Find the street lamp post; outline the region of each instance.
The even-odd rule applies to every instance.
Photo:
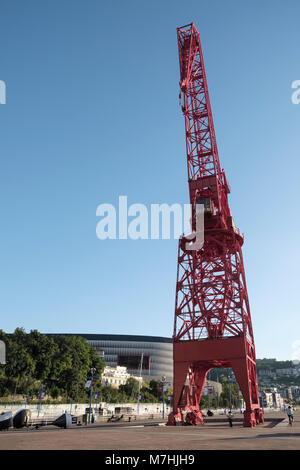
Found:
[[[210,409],[210,388],[209,384],[207,388],[208,394],[208,412]],[[210,370],[208,373],[208,383],[210,379]]]
[[[165,393],[166,377],[164,376],[162,376],[162,383],[163,391],[162,389],[163,393],[163,406],[162,417],[164,420],[165,402]]]
[[[91,413],[92,399],[93,387],[93,383],[94,375],[96,371],[96,368],[92,367],[90,370],[91,374],[91,378],[90,395],[89,411],[89,415],[88,422],[90,425],[91,417]]]
[[[231,384],[232,380],[231,377],[228,376],[228,380],[229,392],[229,410],[231,414],[232,406],[231,391]]]
[[[96,402],[96,411],[97,413],[98,404],[98,400],[100,396],[100,392],[96,392],[95,396]]]
[[[262,413],[264,413],[264,408],[263,404],[264,398],[264,393],[262,389],[261,390],[259,393],[261,405]]]
[[[140,363],[139,378],[139,382],[137,398],[138,401],[137,406],[137,414],[139,415],[140,410],[140,406],[141,394],[140,395],[141,385],[142,377],[143,361],[144,353],[142,353]]]
[[[40,401],[38,409],[38,416],[37,414],[38,418],[41,410],[42,404],[42,402],[45,392],[44,391],[44,385],[42,385],[41,390],[39,393],[40,397],[39,395]]]
[[[238,391],[238,404],[240,411],[241,414],[242,412],[242,406],[241,393],[242,392]]]

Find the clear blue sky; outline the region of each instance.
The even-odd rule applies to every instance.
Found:
[[[101,241],[96,237],[96,207],[103,202],[116,204],[119,195],[127,195],[129,203],[188,203],[184,124],[178,103],[178,85],[179,77],[176,27],[194,21],[201,36],[220,157],[232,189],[230,204],[236,223],[245,234],[244,257],[256,345],[257,357],[292,358],[292,342],[300,339],[299,316],[299,185],[300,106],[291,103],[291,82],[300,78],[300,1],[253,0],[245,2],[230,0],[153,1],[47,0],[2,0],[0,10],[0,78],[7,84],[7,104],[0,105],[1,203],[1,252],[0,297],[1,329],[10,332],[19,327],[47,332],[108,333],[172,336],[177,255],[177,240]]]

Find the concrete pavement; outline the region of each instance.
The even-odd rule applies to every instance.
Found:
[[[198,450],[202,449],[211,450],[300,450],[300,411],[296,411],[294,423],[291,427],[284,413],[268,413],[265,417],[270,420],[254,428],[243,428],[241,420],[235,420],[231,429],[225,420],[214,420],[210,421],[207,417],[205,426],[178,426],[174,427],[156,426],[140,423],[111,423],[86,426],[74,426],[70,429],[58,429],[53,427],[43,428],[37,430],[33,429],[13,430],[0,433],[0,450],[15,450],[141,450]]]

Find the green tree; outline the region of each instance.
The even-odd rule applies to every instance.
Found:
[[[54,387],[59,388],[62,394],[74,401],[78,401],[85,398],[87,399],[89,391],[84,386],[87,379],[90,375],[90,370],[92,367],[96,368],[96,373],[101,379],[105,364],[103,359],[98,356],[95,350],[84,338],[76,336],[56,336],[55,340],[58,346],[58,351],[54,358],[53,367],[48,384],[50,390]]]
[[[104,385],[106,386],[101,386],[100,393],[101,393],[102,401],[109,403],[126,403],[130,402],[130,399],[126,393],[122,390],[113,387],[109,385]]]
[[[120,385],[119,390],[127,395],[127,397],[133,401],[136,401],[136,398],[139,391],[139,382],[135,378],[131,377],[127,379],[126,384],[122,385]]]
[[[35,382],[34,375],[36,365],[36,361],[28,349],[27,342],[27,336],[25,332],[22,328],[17,328],[12,335],[5,335],[5,339],[1,337],[6,343],[6,363],[4,372],[6,379],[2,385],[7,394],[26,394],[32,390]]]
[[[54,338],[40,333],[36,330],[32,330],[27,336],[26,341],[27,349],[29,354],[34,358],[36,364],[35,365],[34,377],[41,382],[45,381],[49,377],[52,367],[53,360],[55,355],[58,351],[58,346],[55,342]]]
[[[237,408],[238,406],[239,401],[238,394],[239,388],[237,383],[233,382],[229,382],[227,377],[223,377],[221,380],[222,386],[222,392],[220,395],[219,399],[219,403],[220,407],[229,408],[230,405],[229,396],[231,396],[231,403],[232,407]],[[229,386],[231,389],[230,395],[229,392]]]

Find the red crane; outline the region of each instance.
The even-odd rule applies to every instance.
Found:
[[[182,108],[185,119],[188,178],[190,201],[192,209],[192,229],[195,230],[196,204],[202,204],[204,208],[204,243],[201,249],[194,250],[188,249],[189,239],[183,235],[179,241],[175,315],[173,341],[174,366],[173,401],[173,411],[169,416],[168,425],[173,425],[177,422],[195,424],[204,423],[199,405],[207,373],[214,368],[232,368],[245,401],[244,426],[254,426],[264,420],[259,404],[254,341],[242,254],[243,237],[234,224],[228,202],[229,187],[224,172],[220,165],[201,46],[199,33],[193,23],[177,29],[178,39],[180,71],[180,86],[183,97]]]

